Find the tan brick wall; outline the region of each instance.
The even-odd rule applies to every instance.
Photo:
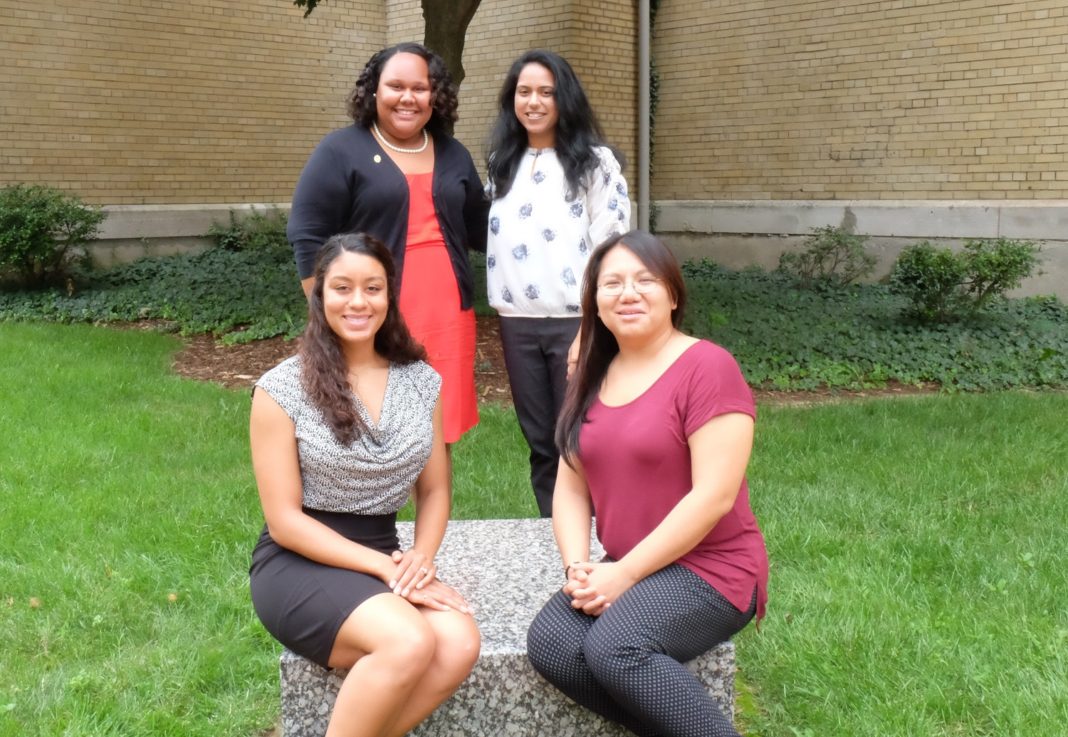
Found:
[[[388,43],[423,39],[423,19],[419,0],[328,0],[308,18],[287,2],[267,3],[236,0],[221,4],[200,0],[123,5],[106,0],[55,0],[46,6],[0,0],[0,138],[0,183],[29,182],[57,185],[98,204],[168,205],[287,201],[308,153],[324,133],[345,123],[344,98],[369,55]],[[541,4],[512,0],[486,0],[470,26],[465,53],[466,79],[462,87],[458,137],[467,144],[481,167],[500,83],[513,58],[527,48],[544,47],[560,52],[574,64],[613,143],[635,162],[634,4],[628,0],[548,0]]]
[[[387,24],[387,31],[386,44],[392,44],[410,41],[420,43],[424,41],[424,22],[420,0],[384,0],[383,4],[386,6]]]
[[[637,3],[632,0],[602,0],[598,2],[579,2],[574,3],[573,31],[567,56],[578,72],[590,97],[609,142],[621,149],[627,158],[626,172],[633,196],[637,196],[637,128],[638,124],[637,51]]]
[[[464,51],[465,78],[460,88],[460,107],[456,135],[471,151],[480,169],[484,171],[485,144],[496,115],[498,94],[506,72],[514,59],[529,48],[545,48],[561,54],[573,65],[591,99],[609,141],[621,148],[630,162],[627,172],[634,178],[637,87],[634,78],[636,65],[635,10],[632,0],[546,0],[536,3],[520,0],[484,0],[469,26]],[[389,4],[389,43],[411,40],[422,41],[424,24],[419,0],[392,0]]]
[[[584,86],[609,141],[622,149],[630,162],[627,173],[632,175],[636,155],[634,110],[638,99],[634,71],[636,63],[634,4],[629,0],[548,0],[536,4],[518,0],[484,1],[469,27],[464,56],[466,77],[461,89],[461,118],[456,134],[467,143],[481,164],[484,157],[485,142],[496,116],[498,94],[508,69],[516,57],[531,48],[544,48],[561,54],[571,63]]]
[[[53,0],[45,4],[0,0],[0,169],[0,185],[18,181],[52,184],[77,193],[93,204],[153,204],[286,202],[310,149],[326,131],[345,123],[344,98],[363,63],[385,38],[386,18],[381,0],[329,0],[307,19],[288,2],[265,3],[248,0],[118,3],[108,0]]]
[[[662,73],[653,190],[654,199],[848,199],[1062,198],[1067,196],[1068,69],[1065,7],[1059,0],[1018,2],[905,0],[852,4],[829,0],[784,0],[773,4],[663,0],[654,35],[654,57]],[[346,122],[342,100],[369,54],[386,43],[423,37],[419,0],[328,0],[307,20],[287,2],[161,2],[132,5],[100,0],[59,0],[36,4],[0,0],[0,184],[21,181],[49,183],[80,193],[92,203],[171,204],[287,201],[307,153],[323,133]],[[569,57],[586,86],[611,141],[626,151],[636,180],[635,4],[629,0],[485,0],[469,28],[458,134],[481,163],[499,86],[509,62],[526,48],[545,46]]]
[[[1068,74],[1065,6],[1062,0],[1030,0],[1024,2],[905,0],[853,3],[836,0],[783,0],[773,3],[663,0],[656,23],[653,54],[661,73],[660,104],[657,120],[653,195],[655,199],[1035,199],[1068,197],[1068,137]]]

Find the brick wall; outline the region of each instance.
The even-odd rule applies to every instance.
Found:
[[[521,0],[484,0],[469,26],[464,53],[465,78],[460,88],[460,107],[456,135],[471,151],[480,169],[484,170],[485,145],[497,113],[497,100],[504,77],[513,60],[527,49],[545,48],[561,54],[573,65],[589,96],[609,141],[620,148],[631,163],[627,173],[636,179],[632,168],[636,160],[636,12],[633,0],[545,0],[537,4]],[[391,43],[407,40],[423,41],[423,21],[419,0],[392,0],[389,4],[389,30]]]
[[[18,181],[54,184],[100,204],[155,204],[287,202],[309,151],[325,132],[345,123],[344,99],[360,68],[385,37],[385,12],[381,0],[329,0],[307,19],[287,1],[268,3],[249,0],[118,3],[107,0],[53,0],[45,4],[0,0],[0,155],[0,185]]]
[[[55,0],[45,5],[0,0],[0,138],[0,185],[16,182],[47,183],[75,192],[91,203],[118,205],[174,205],[289,201],[297,175],[312,147],[325,132],[345,124],[344,99],[361,67],[376,49],[401,40],[423,40],[423,19],[419,0],[329,0],[307,18],[287,1],[272,3],[232,0],[223,4],[201,1],[124,4],[103,0]],[[466,45],[458,137],[467,144],[481,167],[501,81],[513,58],[527,48],[547,47],[569,58],[585,84],[609,139],[635,160],[634,5],[630,0],[551,0],[538,4],[516,0],[486,0],[471,24]]]
[[[581,76],[609,142],[621,149],[629,162],[625,170],[633,197],[637,195],[637,163],[638,89],[637,3],[632,0],[603,0],[599,2],[579,2],[574,3],[573,30],[567,56]]]
[[[828,0],[784,0],[774,3],[662,0],[654,36],[654,58],[662,72],[652,192],[655,199],[1057,199],[1067,196],[1068,69],[1065,7],[1057,0],[1020,2],[905,0],[851,4]],[[236,0],[220,5],[202,0],[129,4],[89,0],[55,0],[44,5],[0,0],[0,184],[22,181],[56,184],[99,204],[197,204],[287,201],[308,152],[323,133],[346,122],[342,100],[369,54],[386,42],[423,37],[419,0],[329,0],[306,20],[292,4]],[[536,45],[558,50],[574,63],[612,140],[636,163],[635,4],[629,0],[486,0],[469,27],[458,133],[480,163],[502,76],[515,55]]]
[[[424,23],[420,0],[383,0],[387,19],[387,28],[386,45],[391,44],[411,41],[419,43],[423,43],[424,33]]]
[[[899,0],[849,3],[838,0],[788,0],[757,2],[663,0],[656,22],[653,55],[662,75],[652,187],[655,199],[1052,199],[1068,197],[1068,173],[1063,164],[1068,153],[1068,74],[1065,6],[1061,0],[998,2],[990,0]]]

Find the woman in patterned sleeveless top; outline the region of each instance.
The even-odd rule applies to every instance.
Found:
[[[286,360],[259,379],[253,397],[250,426],[251,458],[266,523],[253,553],[250,577],[253,604],[266,629],[289,649],[325,667],[350,669],[339,691],[327,735],[404,735],[431,713],[469,675],[479,651],[479,634],[464,598],[437,578],[434,558],[445,532],[451,497],[449,467],[442,430],[441,381],[400,317],[393,264],[386,246],[369,235],[349,234],[328,239],[320,252],[309,297],[309,318],[298,355]],[[415,536],[411,549],[399,550],[395,514],[413,496],[416,510]]]

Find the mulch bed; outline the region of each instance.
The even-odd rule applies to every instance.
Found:
[[[230,388],[251,387],[261,375],[297,350],[297,342],[273,338],[240,345],[223,345],[207,334],[186,338],[186,346],[175,356],[174,371],[181,376],[198,380],[215,382]],[[501,348],[498,317],[478,317],[475,368],[477,390],[482,400],[505,406],[511,405],[511,396]],[[892,383],[883,388],[867,390],[828,389],[812,391],[776,391],[761,389],[755,391],[758,401],[777,404],[801,404],[884,396],[903,396],[936,392],[938,388],[932,385],[920,387]]]
[[[284,359],[297,351],[297,341],[273,338],[240,345],[223,345],[208,334],[187,337],[185,347],[174,357],[174,371],[183,377],[214,382],[230,388],[251,387],[261,375]],[[501,404],[510,404],[511,398],[499,335],[498,317],[478,317],[475,366],[477,392],[483,400]]]

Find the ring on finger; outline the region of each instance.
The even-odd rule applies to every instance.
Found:
[[[427,568],[425,567],[420,567],[419,572],[424,575],[428,573],[429,572]]]

